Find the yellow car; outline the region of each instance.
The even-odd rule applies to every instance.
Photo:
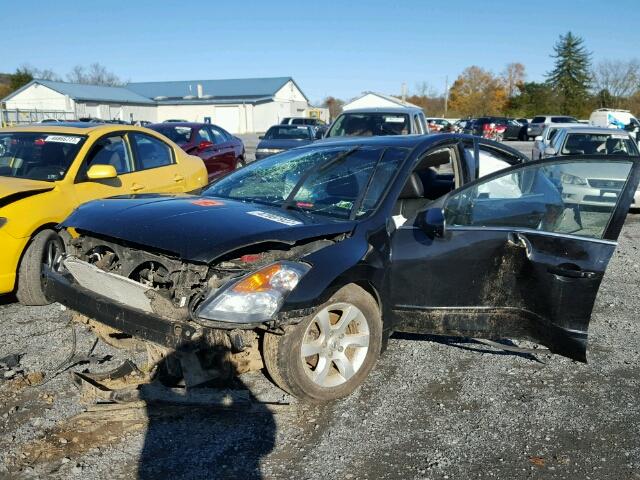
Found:
[[[42,292],[41,271],[43,263],[55,262],[64,247],[54,228],[79,205],[90,200],[118,195],[152,193],[187,192],[200,190],[207,182],[207,171],[201,159],[187,154],[164,136],[145,128],[120,125],[107,125],[77,122],[63,126],[41,125],[0,129],[0,294],[15,292],[19,302],[28,305],[43,305],[49,303]]]

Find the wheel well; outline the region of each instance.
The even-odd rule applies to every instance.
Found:
[[[48,223],[40,226],[35,230],[32,233],[27,244],[21,253],[18,265],[19,266],[28,247],[31,243],[32,242],[34,237],[42,231],[47,229],[54,230],[57,224],[55,223]]]

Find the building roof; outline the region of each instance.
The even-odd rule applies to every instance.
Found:
[[[200,100],[204,99],[232,103],[231,101],[258,101],[272,98],[280,89],[290,81],[296,84],[291,77],[274,77],[270,78],[229,79],[213,80],[197,80],[154,82],[134,82],[126,85],[127,89],[155,100],[160,103],[178,100]],[[202,98],[198,98],[198,85],[202,85]]]
[[[126,88],[83,84],[34,79],[25,86],[9,95],[7,99],[34,84],[39,84],[70,97],[75,100],[103,102],[132,103],[141,104],[153,104],[153,101]]]
[[[421,107],[396,97],[375,92],[371,91],[365,91],[362,95],[349,101],[346,105],[348,105],[368,95],[371,95],[379,97],[388,101],[396,104],[401,107],[410,107],[421,108]]]
[[[291,77],[273,77],[266,78],[173,81],[161,82],[133,82],[121,87],[114,87],[82,84],[35,79],[6,97],[2,101],[7,101],[20,92],[36,84],[42,85],[69,97],[75,100],[117,103],[150,104],[195,104],[203,102],[221,104],[246,103],[258,103],[271,100],[280,89],[291,80],[308,102],[308,99]],[[203,87],[199,98],[198,85]]]

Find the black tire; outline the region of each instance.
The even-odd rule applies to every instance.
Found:
[[[286,327],[284,335],[266,333],[263,339],[263,359],[268,372],[273,380],[279,387],[301,400],[312,403],[319,403],[333,400],[349,395],[364,381],[375,364],[380,354],[382,342],[382,323],[380,311],[374,298],[362,288],[354,284],[349,284],[336,292],[327,302],[315,309],[313,313],[296,325]],[[354,373],[346,381],[337,363],[331,359],[328,363],[326,378],[336,378],[344,383],[328,386],[320,385],[312,379],[313,372],[307,358],[316,358],[315,369],[319,368],[319,357],[308,356],[303,360],[301,352],[303,344],[310,328],[315,325],[316,315],[327,310],[331,311],[337,305],[355,306],[361,315],[346,325],[350,328],[360,328],[362,320],[366,321],[368,344],[366,352],[355,353],[362,346],[350,347],[338,347],[341,355],[353,362],[360,362]],[[338,317],[332,327],[337,327],[342,317]],[[359,329],[355,335],[362,337]],[[333,342],[334,347],[340,340]],[[347,337],[353,332],[350,330]]]
[[[18,274],[17,289],[16,294],[18,301],[24,305],[35,306],[47,305],[53,303],[46,298],[43,290],[42,271],[44,263],[52,267],[51,262],[56,261],[57,254],[53,254],[52,258],[49,258],[51,252],[51,248],[57,249],[57,252],[64,252],[64,245],[60,236],[54,230],[43,230],[34,236],[25,251],[19,267]]]
[[[241,168],[245,166],[246,166],[246,162],[244,157],[240,156],[242,157],[238,157],[237,163],[236,165],[236,169]]]

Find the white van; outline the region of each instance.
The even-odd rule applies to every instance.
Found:
[[[627,110],[619,110],[602,108],[594,111],[590,114],[589,124],[596,127],[625,129],[631,133],[633,137],[637,140],[639,139],[638,134],[640,130],[640,122]]]

